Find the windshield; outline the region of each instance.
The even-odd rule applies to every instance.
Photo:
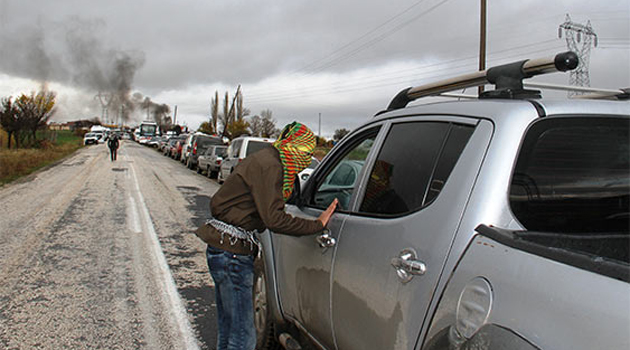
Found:
[[[140,128],[140,134],[144,136],[153,136],[156,134],[156,130],[157,126],[156,125],[148,124],[142,124]]]

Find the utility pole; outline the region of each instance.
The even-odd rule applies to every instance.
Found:
[[[570,85],[581,87],[590,87],[589,65],[591,45],[597,47],[597,35],[594,31],[591,26],[590,20],[588,20],[586,25],[573,22],[567,13],[565,22],[560,25],[558,29],[558,35],[560,39],[564,30],[568,49],[574,52],[578,55],[579,61],[578,67],[570,72]],[[577,95],[584,94],[584,92],[569,91],[568,94],[569,97]],[[582,42],[580,47],[581,40]]]
[[[321,138],[321,113],[319,113],[319,122],[318,137]]]
[[[173,124],[173,125],[177,125],[177,105],[175,105],[174,108]]]
[[[479,62],[479,71],[485,71],[486,55],[486,31],[487,23],[486,25],[487,19],[487,0],[481,0],[480,9],[480,39]],[[480,96],[484,89],[484,85],[480,85],[478,88],[478,93]]]

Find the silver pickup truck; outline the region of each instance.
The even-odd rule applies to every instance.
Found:
[[[577,99],[554,101],[541,98],[539,91],[523,89],[523,79],[539,74],[574,69],[578,58],[569,52],[547,60],[527,60],[439,83],[406,89],[394,98],[387,109],[348,135],[331,151],[286,208],[292,215],[315,217],[336,197],[342,203],[326,231],[316,236],[294,237],[267,232],[260,236],[262,247],[255,280],[255,321],[258,332],[258,349],[388,350],[393,349],[630,349],[630,270],[629,266],[630,186],[630,106],[629,102]],[[407,106],[414,99],[487,83],[497,86],[476,99]],[[628,99],[622,91],[608,98]]]

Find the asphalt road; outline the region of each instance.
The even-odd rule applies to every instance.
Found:
[[[0,349],[213,349],[216,339],[216,328],[213,284],[207,269],[204,244],[191,232],[209,216],[209,200],[219,185],[153,150],[125,140],[119,150],[118,161],[110,162],[107,146],[101,144],[83,148],[66,160],[17,182],[0,188]]]

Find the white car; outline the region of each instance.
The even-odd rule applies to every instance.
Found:
[[[221,164],[217,179],[220,184],[231,174],[236,166],[247,156],[254,153],[259,150],[263,149],[265,147],[270,147],[275,140],[275,139],[245,136],[244,136],[234,139],[228,147],[226,156],[223,160]]]
[[[302,188],[312,173],[315,169],[320,163],[318,159],[313,157],[309,166],[298,174],[298,178],[300,183],[300,185]]]
[[[94,144],[98,144],[99,140],[99,138],[97,134],[93,133],[85,133],[83,141],[84,145]]]

